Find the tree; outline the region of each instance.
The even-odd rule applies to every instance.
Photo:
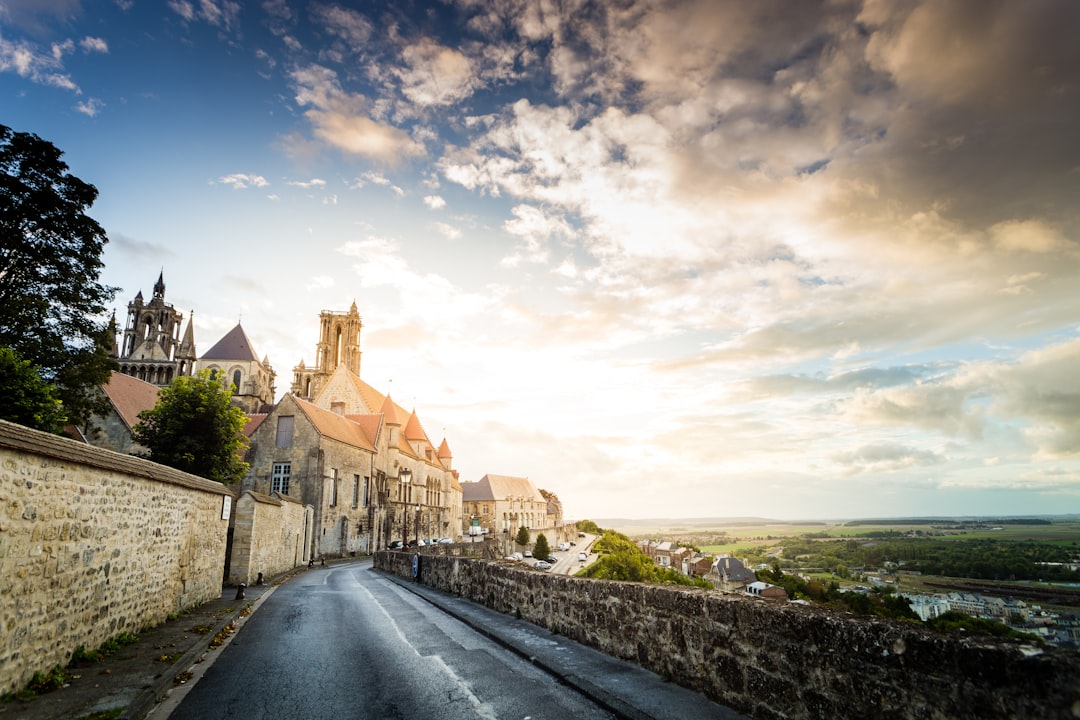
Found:
[[[31,363],[20,358],[12,348],[0,347],[0,418],[36,429],[55,433],[61,430],[65,417],[60,401],[55,395],[52,386],[45,382]]]
[[[515,542],[519,545],[524,546],[528,545],[530,538],[529,530],[524,526],[520,526],[515,537]]]
[[[104,314],[116,290],[100,283],[101,255],[108,237],[102,227],[85,213],[98,196],[96,188],[69,174],[59,149],[33,134],[16,132],[0,124],[0,308],[0,346],[11,348],[40,371],[43,379],[54,387],[69,422],[85,424],[94,413],[107,410],[107,400],[99,390],[117,365],[108,357],[114,341]]]
[[[546,536],[541,532],[537,537],[533,551],[535,557],[543,559],[546,559],[552,554]]]
[[[205,369],[194,376],[181,376],[159,391],[156,407],[139,413],[140,421],[133,430],[135,439],[148,448],[151,460],[222,483],[232,483],[240,480],[250,466],[241,458],[248,445],[247,438],[241,433],[247,419],[242,410],[231,404],[232,389],[226,387]]]

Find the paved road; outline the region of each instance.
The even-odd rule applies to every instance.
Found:
[[[608,718],[612,715],[500,646],[487,639],[370,569],[370,562],[357,562],[309,571],[271,594],[170,716],[175,720],[226,718],[295,718],[453,720],[457,718]]]

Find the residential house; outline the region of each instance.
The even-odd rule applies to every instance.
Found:
[[[746,586],[746,594],[755,597],[759,597],[772,600],[782,600],[786,601],[788,599],[787,592],[781,587],[760,581],[755,581]]]
[[[540,532],[544,532],[550,543],[555,541],[560,525],[552,524],[559,520],[560,513],[549,513],[549,503],[528,478],[491,474],[487,474],[478,481],[461,483],[463,508],[462,531],[468,532],[466,528],[476,520],[481,528],[487,529],[489,535],[500,534],[511,538],[521,526],[527,528],[532,542]]]
[[[738,593],[744,592],[749,585],[755,582],[757,578],[753,572],[746,568],[741,560],[726,555],[716,558],[705,577],[717,589],[725,592]]]

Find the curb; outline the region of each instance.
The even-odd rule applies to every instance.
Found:
[[[143,720],[162,701],[174,684],[176,677],[198,663],[211,649],[210,642],[228,626],[234,623],[241,614],[250,607],[252,612],[262,600],[272,594],[276,587],[272,586],[263,591],[258,598],[230,613],[207,634],[211,640],[198,642],[176,661],[157,680],[152,687],[142,690],[129,705],[125,707],[117,720]]]

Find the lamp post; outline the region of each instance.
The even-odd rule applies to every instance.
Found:
[[[403,532],[402,549],[407,548],[408,524],[408,507],[407,502],[408,500],[407,493],[405,493],[406,497],[403,512]],[[404,487],[410,484],[412,471],[408,468],[403,467],[399,471],[399,478],[400,482]]]

